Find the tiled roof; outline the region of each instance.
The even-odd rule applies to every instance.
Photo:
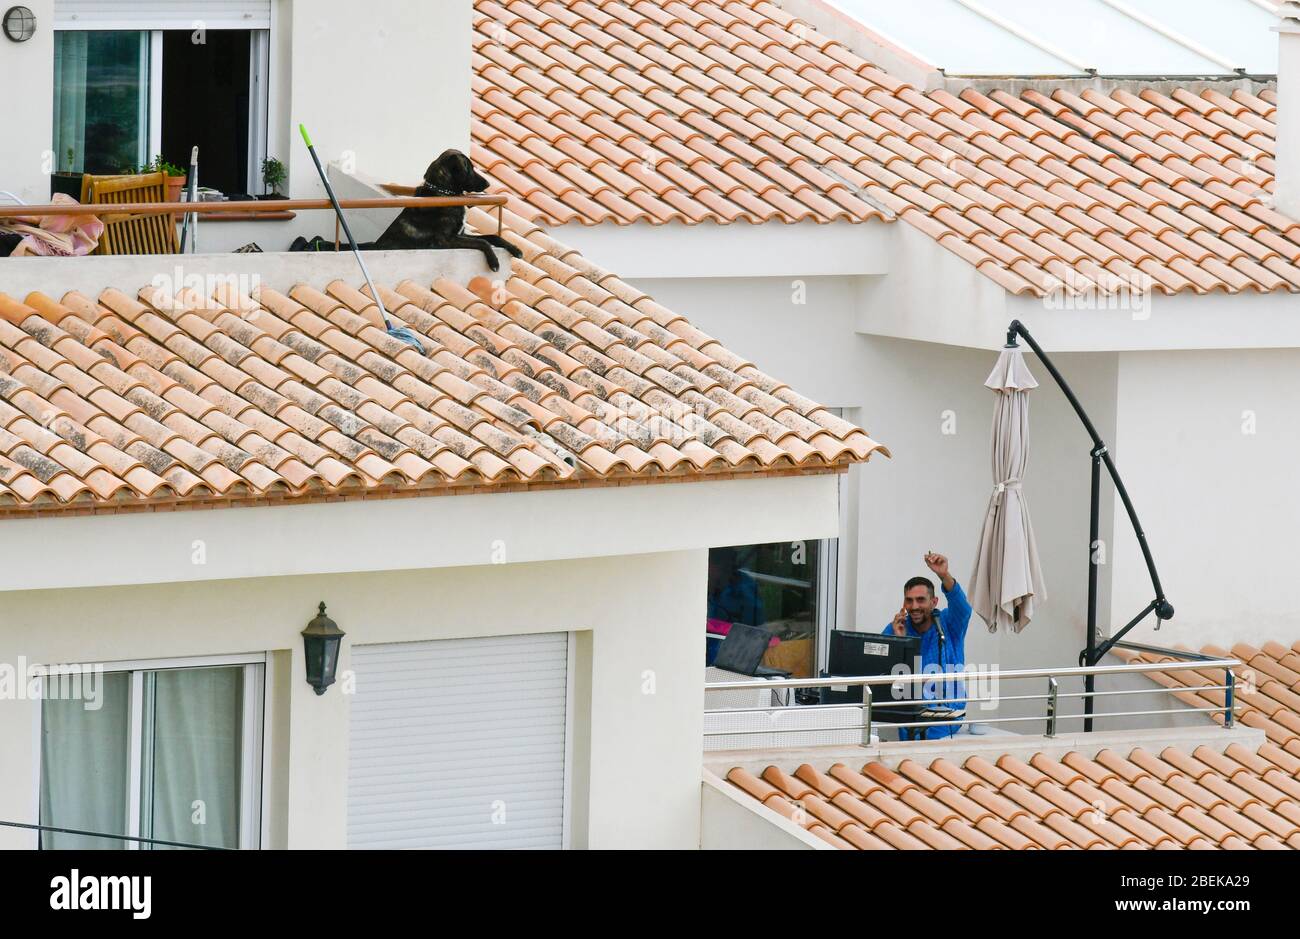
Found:
[[[1230,652],[1210,645],[1202,653],[1246,662],[1238,672],[1236,713],[1241,724],[1264,730],[1268,740],[1255,752],[1235,742],[1222,753],[1202,745],[1189,753],[1171,745],[1157,754],[1138,748],[1125,755],[1106,749],[1089,759],[1074,751],[1057,760],[1039,752],[1026,763],[1010,755],[993,763],[974,755],[959,767],[946,759],[901,761],[896,772],[875,761],[856,770],[841,763],[821,769],[805,763],[791,776],[777,766],[767,767],[760,779],[737,767],[725,777],[734,785],[838,847],[879,848],[1212,848],[1300,848],[1300,641],[1289,648],[1273,641],[1259,649],[1240,642]],[[1195,670],[1150,675],[1170,687],[1223,685],[1223,671]],[[1176,695],[1197,706],[1225,706],[1223,692],[1187,690]],[[1169,657],[1114,649],[1132,661],[1174,661]]]
[[[183,291],[172,302],[151,286],[135,295],[108,289],[98,296],[31,294],[21,301],[0,294],[0,515],[349,498],[831,471],[883,449],[858,429],[764,373],[671,311],[509,213],[506,231],[524,252],[504,286],[478,278],[467,288],[442,278],[428,285],[410,280],[380,290],[391,315],[420,333],[427,355],[387,335],[368,297],[344,282],[259,292],[256,300],[218,288],[211,299]],[[474,209],[470,223],[488,228],[489,217]]]
[[[819,768],[804,763],[791,774],[770,765],[759,778],[738,767],[725,777],[734,786],[833,845],[846,849],[1180,849],[1300,849],[1300,758],[1268,743],[1255,752],[1235,742],[1223,754],[1202,745],[1189,754],[1170,746],[1157,754],[1138,748],[1124,755],[1104,749],[1091,760],[1074,751],[1057,760],[1038,753],[1027,763],[1007,755],[993,763],[974,755],[960,766],[942,757],[928,764],[905,758],[895,771],[876,761],[856,769],[841,763]]]
[[[830,97],[816,82],[799,80],[793,71],[809,64],[783,51],[785,27],[766,15],[754,29],[719,7],[695,2],[556,2],[552,0],[475,0],[473,156],[476,164],[508,194],[516,211],[549,224],[615,222],[853,221],[885,215],[854,192],[854,186],[818,167],[831,153],[808,145],[815,138],[799,113]],[[801,103],[800,92],[813,92]]]
[[[921,92],[882,71],[765,0],[475,0],[474,157],[521,214],[545,224],[850,220],[895,217],[921,230],[1012,293],[1154,290],[1168,292],[1300,290],[1300,224],[1272,210],[1276,98],[1272,90],[1112,92]]]
[[[1224,658],[1237,658],[1246,664],[1235,670],[1237,678],[1234,687],[1236,721],[1246,726],[1263,730],[1270,741],[1295,756],[1300,758],[1300,641],[1289,647],[1276,642],[1267,642],[1260,649],[1242,642],[1234,645],[1230,652],[1212,644],[1201,650],[1202,654]],[[1149,676],[1166,687],[1185,690],[1174,692],[1174,696],[1197,707],[1226,707],[1224,691],[1195,689],[1224,685],[1224,670],[1196,670],[1153,674]],[[1175,662],[1173,657],[1114,648],[1115,655],[1133,662]],[[1210,715],[1217,723],[1223,723],[1224,716],[1221,712]]]

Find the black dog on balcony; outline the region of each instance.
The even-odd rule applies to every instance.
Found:
[[[434,208],[405,208],[376,241],[362,246],[371,250],[468,248],[482,251],[491,270],[499,271],[499,263],[493,248],[501,248],[517,259],[522,256],[519,249],[498,235],[471,235],[464,231],[466,208],[461,206]],[[415,189],[414,196],[455,196],[486,191],[489,182],[475,170],[470,159],[459,150],[449,149],[430,164],[424,175],[423,183]]]

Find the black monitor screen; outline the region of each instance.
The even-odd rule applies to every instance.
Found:
[[[920,650],[919,638],[845,630],[833,630],[831,634],[828,661],[828,671],[831,675],[848,676],[892,675],[895,665],[905,665],[909,671],[913,670]]]

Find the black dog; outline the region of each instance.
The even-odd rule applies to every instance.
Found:
[[[466,209],[462,205],[442,208],[405,208],[377,240],[361,247],[373,250],[391,249],[470,248],[482,251],[491,270],[499,271],[499,263],[493,248],[500,247],[516,258],[522,257],[521,250],[497,235],[471,235],[464,232]],[[415,196],[452,196],[485,191],[489,182],[476,172],[469,158],[458,150],[450,149],[439,156],[426,170],[423,183],[415,189]]]

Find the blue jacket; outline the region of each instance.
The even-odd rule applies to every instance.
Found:
[[[941,664],[938,629],[933,626],[923,633],[916,631],[909,618],[905,621],[906,635],[919,638],[922,672],[935,674],[934,681],[922,683],[922,698],[929,699],[965,698],[964,682],[946,677],[952,673],[961,672],[965,663],[964,642],[972,611],[961,585],[954,580],[953,589],[944,591],[947,607],[941,611],[936,609],[932,615],[942,626],[946,637]],[[927,728],[926,739],[939,739],[953,735],[959,728],[955,726]],[[964,711],[965,700],[960,700],[941,705]],[[892,622],[881,631],[887,634],[893,634]]]

